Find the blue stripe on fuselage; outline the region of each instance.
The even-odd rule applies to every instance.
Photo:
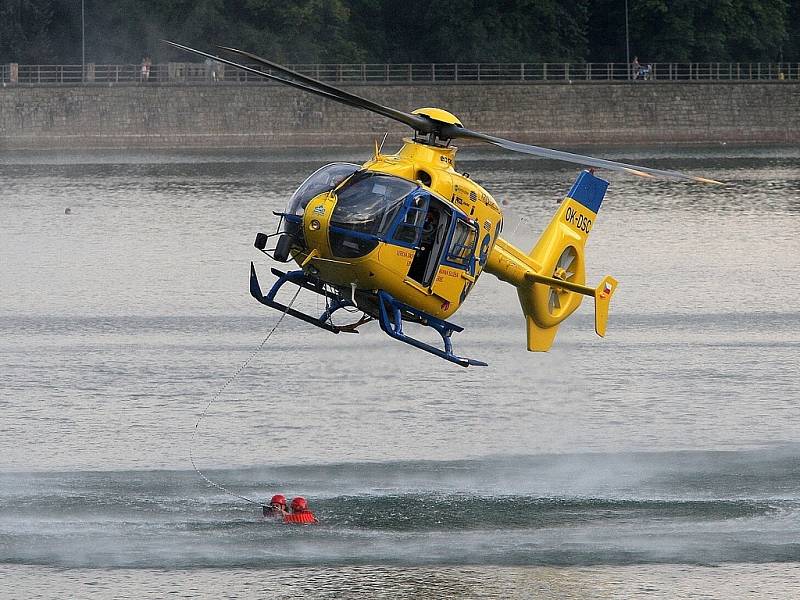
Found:
[[[567,196],[574,199],[593,212],[598,213],[601,204],[608,186],[608,182],[593,175],[587,171],[582,171],[569,192]]]

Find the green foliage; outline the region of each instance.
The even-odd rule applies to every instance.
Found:
[[[788,46],[790,28],[789,7],[787,0],[628,0],[629,11],[630,53],[639,57],[642,62],[779,62],[783,50],[785,59],[789,60]],[[592,19],[589,36],[590,60],[600,62],[608,61],[621,62],[625,60],[624,3],[617,0],[596,0],[592,5]],[[800,56],[794,51],[794,61],[800,60]]]
[[[625,62],[625,0],[453,0],[449,2],[368,0],[113,0],[85,0],[87,60],[99,63],[137,63],[147,54],[157,63],[188,58],[158,42],[162,37],[208,49],[215,44],[235,45],[284,62],[559,62],[564,61]],[[628,0],[631,57],[637,54],[642,62],[713,62],[800,61],[800,0]],[[77,64],[81,57],[81,0],[1,0],[0,5],[0,62]]]
[[[453,0],[443,3],[426,0],[407,0],[400,11],[395,3],[354,0],[352,21],[354,39],[374,57],[374,62],[533,62],[547,60],[581,61],[586,51],[585,31],[587,20],[586,2],[575,0],[506,0],[499,2],[483,2],[468,0]]]
[[[49,33],[53,18],[53,12],[52,3],[33,0],[4,0],[0,5],[0,57],[4,57],[3,62],[36,63],[44,63],[51,62],[56,54]]]
[[[800,61],[800,1],[795,0],[790,5],[787,23],[788,34],[786,43],[781,53],[781,60],[792,61]]]

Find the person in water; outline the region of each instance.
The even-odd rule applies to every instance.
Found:
[[[269,506],[263,506],[262,508],[263,516],[267,518],[278,519],[284,519],[288,514],[286,496],[279,494],[273,496],[270,501]]]
[[[302,497],[297,497],[292,500],[290,507],[291,509],[291,514],[284,515],[284,523],[291,524],[316,524],[319,522],[312,511],[308,509],[308,505],[306,499]]]

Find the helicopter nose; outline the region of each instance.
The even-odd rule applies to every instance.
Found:
[[[330,220],[336,200],[332,195],[328,194],[318,196],[311,200],[307,206],[303,216],[303,226],[302,231],[304,248],[308,251],[312,251],[317,250],[320,254],[325,255],[328,253],[328,231]]]

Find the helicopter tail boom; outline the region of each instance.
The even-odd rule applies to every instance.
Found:
[[[507,241],[498,239],[487,261],[486,270],[517,287],[520,303],[526,319],[528,351],[547,351],[551,346],[560,324],[579,307],[584,295],[595,298],[595,329],[598,335],[605,336],[610,299],[617,286],[617,280],[607,275],[597,287],[585,286],[585,244],[599,209],[608,184],[585,170],[580,175],[548,226],[531,252],[527,254]]]

